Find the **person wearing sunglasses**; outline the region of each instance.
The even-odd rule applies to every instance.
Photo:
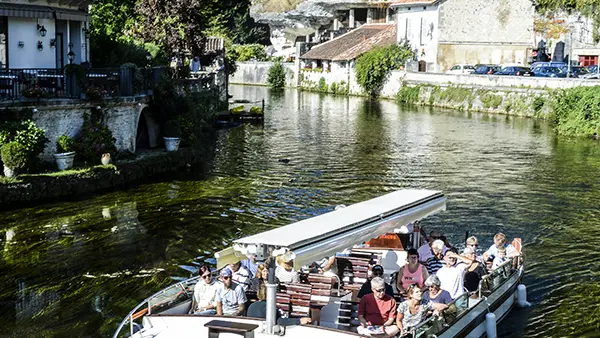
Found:
[[[363,298],[365,295],[373,293],[372,284],[372,279],[366,281],[361,287],[357,295],[359,299]],[[371,270],[371,274],[372,278],[377,278],[375,277],[383,278],[384,274],[384,268],[380,265],[374,265]],[[389,284],[384,282],[385,292],[388,295],[392,297],[394,296],[394,292],[393,287]]]
[[[220,275],[223,283],[223,287],[219,288],[216,294],[216,303],[217,315],[232,316],[238,316],[243,315],[245,308],[245,304],[247,300],[244,289],[238,284],[232,281],[232,272],[228,269],[222,269]]]
[[[400,332],[400,337],[405,336],[413,328],[426,319],[428,314],[433,311],[433,315],[439,315],[439,311],[434,307],[434,303],[430,301],[426,301],[422,299],[423,294],[421,289],[417,284],[412,284],[407,291],[407,299],[399,305],[397,311],[396,324]]]
[[[435,255],[432,247],[433,243],[437,240],[441,240],[444,244],[442,254],[444,254],[448,249],[444,242],[444,238],[439,231],[434,230],[430,232],[430,234],[427,243],[423,244],[422,246],[418,248],[419,260],[423,264],[431,257]]]
[[[366,336],[391,337],[396,335],[399,331],[398,327],[394,324],[396,316],[396,300],[391,296],[385,294],[385,283],[382,277],[374,277],[371,282],[373,293],[365,295],[360,301],[358,309],[358,319],[361,325],[357,327],[358,334]]]
[[[216,314],[216,293],[219,287],[218,284],[212,276],[210,268],[208,265],[202,265],[199,270],[200,278],[194,288],[191,310],[191,313],[195,314],[212,315]]]

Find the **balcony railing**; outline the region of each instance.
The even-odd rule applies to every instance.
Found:
[[[67,73],[63,69],[41,68],[17,69],[8,69],[0,70],[0,101],[16,100],[67,98],[75,99],[84,98],[92,88],[97,92],[101,92],[103,97],[111,97],[134,96],[140,94],[147,94],[159,78],[163,68],[123,68],[90,68],[79,74]],[[206,91],[214,89],[215,83],[215,73],[210,73],[201,72],[192,74],[192,78],[181,80],[180,85],[191,91]],[[135,74],[136,70],[141,74]]]

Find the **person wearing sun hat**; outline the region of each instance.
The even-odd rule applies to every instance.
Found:
[[[277,257],[276,264],[275,275],[281,283],[300,283],[299,273],[294,269],[294,265],[295,253],[289,251],[284,254]]]

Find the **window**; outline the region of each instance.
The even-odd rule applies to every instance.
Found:
[[[411,33],[412,33],[411,25],[411,21],[408,17],[406,20],[406,39],[412,42],[412,37]]]
[[[8,22],[7,17],[0,17],[0,68],[8,68],[8,49],[7,51],[8,45]]]

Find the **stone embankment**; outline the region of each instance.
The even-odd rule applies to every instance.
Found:
[[[201,167],[205,164],[206,154],[200,151],[190,148],[182,148],[176,152],[166,152],[162,150],[150,151],[133,160],[119,162],[115,165],[98,166],[78,171],[72,171],[61,173],[30,175],[22,175],[0,184],[0,209],[9,208],[26,203],[47,201],[59,198],[72,197],[88,194],[112,188],[122,187],[130,183],[156,175],[192,167]]]
[[[407,103],[450,108],[468,111],[474,111],[544,118],[548,110],[546,104],[551,90],[571,88],[581,86],[600,86],[600,81],[595,80],[483,75],[423,73],[400,71],[392,71],[381,89],[381,98],[394,99]],[[333,72],[295,71],[291,63],[287,67],[289,74],[285,85],[306,90],[332,93],[337,94],[364,95],[352,69],[346,72]],[[267,85],[266,76],[271,62],[239,62],[236,74],[229,78],[231,84]]]

